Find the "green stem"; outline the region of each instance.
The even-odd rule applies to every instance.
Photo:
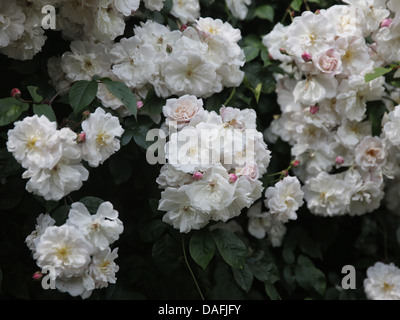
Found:
[[[182,235],[182,246],[184,258],[187,268],[188,268],[193,279],[197,289],[200,295],[202,300],[204,301],[205,299],[200,288],[195,276],[189,264],[187,257],[185,248],[184,235]]]

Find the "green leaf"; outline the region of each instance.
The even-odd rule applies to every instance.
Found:
[[[375,68],[373,73],[369,73],[365,75],[365,82],[369,82],[392,71],[392,68],[391,68],[377,67],[379,68]]]
[[[135,96],[132,92],[125,84],[121,82],[113,81],[111,79],[107,78],[103,78],[99,80],[106,86],[110,93],[120,100],[123,105],[133,114],[136,119],[137,116],[137,101]]]
[[[35,104],[36,103],[41,103],[39,102],[43,101],[43,97],[36,91],[38,91],[38,87],[32,86],[28,86],[27,88]]]
[[[316,268],[310,259],[306,257],[301,255],[298,259],[298,264],[295,268],[295,274],[297,283],[305,290],[310,290],[310,288],[314,288],[319,294],[323,295],[326,290],[326,278],[324,273],[320,270]]]
[[[98,208],[98,207],[105,201],[101,199],[96,197],[91,196],[87,196],[79,200],[79,202],[83,203],[86,207],[90,213],[94,214],[96,213]]]
[[[271,300],[281,300],[281,298],[279,294],[276,289],[275,285],[267,283],[265,285],[265,290],[267,294]]]
[[[169,234],[165,234],[165,235],[158,238],[155,242],[152,248],[152,257],[155,263],[161,271],[167,274],[171,271],[177,269],[180,265],[181,258],[183,254],[180,244]]]
[[[70,211],[70,206],[68,205],[63,205],[54,211],[51,215],[52,218],[56,221],[55,224],[56,226],[60,226],[64,224],[66,221],[68,217],[69,209]]]
[[[279,274],[276,266],[274,262],[271,258],[267,257],[267,253],[263,251],[258,251],[260,252],[255,253],[252,257],[248,259],[247,263],[251,271],[256,278],[264,283],[268,283],[272,284],[279,280]]]
[[[78,81],[72,85],[69,94],[69,102],[74,111],[75,115],[79,114],[80,111],[87,106],[93,101],[96,96],[98,88],[97,82],[93,80],[91,81],[82,80]]]
[[[247,249],[244,243],[238,237],[228,230],[224,229],[215,229],[212,233],[216,245],[224,261],[232,267],[242,269],[244,265],[247,254]]]
[[[204,269],[206,268],[213,257],[215,253],[215,247],[214,240],[210,232],[206,230],[202,231],[196,232],[193,233],[189,243],[189,251],[191,256],[196,263]]]
[[[271,22],[275,21],[274,20],[274,10],[272,6],[268,5],[264,5],[260,7],[258,7],[255,11],[255,16],[259,17],[258,18],[267,20]]]
[[[43,115],[47,117],[50,121],[57,122],[56,116],[53,110],[50,105],[46,104],[42,104],[38,105],[37,104],[33,104],[33,110],[35,114],[39,116],[39,117]]]
[[[24,103],[14,98],[10,97],[8,98],[0,99],[0,126],[4,126],[9,124],[13,122],[20,116],[22,112],[28,110],[30,104]]]
[[[145,223],[144,223],[139,226],[138,229],[141,240],[146,243],[150,243],[156,241],[163,233],[167,225],[160,220],[152,220]]]
[[[258,57],[260,50],[258,47],[251,46],[247,46],[243,48],[243,50],[245,54],[246,58],[246,62],[249,62],[253,60]]]
[[[152,88],[147,94],[145,99],[143,103],[143,106],[141,110],[145,111],[150,115],[154,115],[159,114],[162,112],[162,108],[165,104],[165,100],[158,97],[155,93],[154,88]]]
[[[245,262],[243,269],[240,269],[232,268],[233,275],[236,282],[242,289],[248,293],[251,289],[254,278],[254,277],[248,265]]]
[[[46,201],[45,208],[46,206],[46,213],[50,213],[55,209],[57,208],[59,202],[57,201],[53,201],[49,200],[51,201]]]
[[[254,94],[257,104],[258,104],[261,92],[262,87],[262,83],[259,83],[256,87],[256,88],[252,90]]]
[[[123,145],[128,144],[132,137],[137,145],[146,150],[153,142],[149,141],[146,141],[146,137],[148,132],[153,124],[152,120],[148,117],[143,117],[140,121],[136,121],[132,118],[127,119],[125,122],[125,128],[127,132],[123,137],[122,141]]]
[[[303,2],[303,0],[293,0],[290,5],[291,5],[291,8],[296,11],[300,11],[301,6]]]

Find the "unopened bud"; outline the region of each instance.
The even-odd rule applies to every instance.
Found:
[[[392,19],[390,18],[386,18],[388,19],[383,20],[380,26],[381,28],[385,27],[389,27],[391,25],[392,21]]]
[[[335,160],[335,163],[338,165],[342,165],[345,161],[343,157],[341,156],[337,156]]]
[[[187,29],[187,25],[182,25],[180,28],[181,33],[182,32]]]
[[[32,277],[32,279],[37,281],[41,279],[43,276],[44,275],[40,272],[38,271],[34,273]]]
[[[238,178],[236,174],[229,174],[229,181],[230,183],[234,183],[236,182]]]
[[[281,54],[286,54],[287,52],[285,48],[280,48],[279,50]]]
[[[141,109],[142,108],[144,104],[143,101],[139,101],[141,100],[137,101],[137,109]]]
[[[19,89],[17,88],[15,88],[11,90],[11,96],[15,98],[19,98],[21,95],[21,93]]]
[[[319,15],[321,13],[320,9],[317,9],[315,12],[316,15]]]
[[[82,116],[83,120],[85,120],[89,118],[91,113],[89,112],[91,111],[87,110],[83,112]]]
[[[193,175],[193,180],[198,181],[202,179],[203,175],[201,172],[195,172]]]
[[[312,55],[306,52],[304,52],[301,57],[302,57],[302,59],[306,62],[310,62],[312,59]]]
[[[173,50],[171,45],[167,45],[166,47],[166,51],[167,53],[171,53]]]
[[[284,170],[281,172],[281,176],[286,177],[287,177],[289,173],[288,170]]]
[[[78,134],[76,140],[77,143],[84,143],[86,139],[86,135],[83,131],[82,133]]]
[[[295,168],[299,166],[300,162],[299,160],[294,160],[292,163],[292,167],[294,167]]]
[[[315,105],[316,106],[310,106],[310,109],[309,110],[311,114],[314,114],[318,112],[319,110],[319,106]]]

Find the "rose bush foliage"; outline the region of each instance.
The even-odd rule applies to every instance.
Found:
[[[0,297],[10,299],[393,299],[400,299],[399,254],[400,243],[397,150],[399,143],[398,31],[400,9],[395,0],[339,1],[322,0],[260,1],[90,0],[83,5],[80,1],[14,1],[0,5],[0,14],[10,26],[0,31],[0,58],[3,80],[0,89],[0,208],[1,212],[0,269]],[[218,161],[206,166],[175,164],[149,163],[146,151],[155,142],[145,140],[150,129],[169,130],[175,125],[175,132],[168,136],[170,149],[176,136],[205,129],[212,130],[205,143],[250,129],[256,130],[254,162],[224,163],[227,147],[215,149]],[[56,290],[43,290],[36,272],[46,265],[56,266]],[[57,7],[57,30],[42,29],[40,8],[48,3]],[[342,289],[342,266],[351,265],[356,268],[356,289]],[[189,158],[205,150],[189,147],[184,157]]]

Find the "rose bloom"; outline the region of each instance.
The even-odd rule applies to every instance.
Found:
[[[236,169],[235,174],[238,176],[245,176],[251,180],[253,181],[258,180],[259,176],[259,172],[258,168],[257,163],[253,162],[248,162],[242,167]]]
[[[318,69],[325,74],[329,75],[333,77],[333,76],[342,72],[342,64],[341,60],[340,55],[334,48],[332,48],[328,50],[319,55],[315,61],[315,64]]]
[[[184,95],[177,99],[176,98],[168,99],[165,106],[163,108],[163,113],[166,118],[166,123],[168,126],[170,121],[176,121],[178,129],[179,129],[186,125],[192,119],[196,116],[201,114],[204,111],[202,99],[198,99],[192,95]]]

